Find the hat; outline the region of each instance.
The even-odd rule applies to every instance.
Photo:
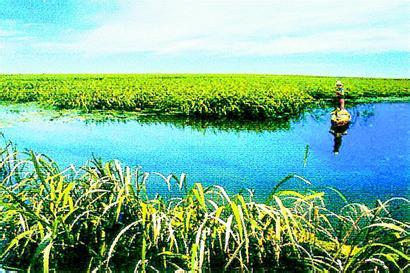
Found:
[[[342,85],[343,86],[342,82],[339,80],[337,82],[336,80],[336,85]]]

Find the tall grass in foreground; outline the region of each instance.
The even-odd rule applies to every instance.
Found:
[[[35,270],[72,269],[79,271],[172,271],[181,269],[188,270],[249,270],[257,268],[298,271],[312,270],[350,272],[358,270],[387,271],[404,271],[409,268],[409,222],[393,219],[390,215],[390,207],[394,202],[408,207],[408,200],[398,198],[379,203],[374,209],[361,204],[347,204],[338,212],[329,211],[324,204],[324,192],[314,192],[306,194],[281,189],[281,185],[289,179],[304,179],[296,176],[290,176],[276,186],[265,203],[255,202],[251,193],[244,195],[228,195],[224,189],[218,186],[204,188],[198,182],[181,197],[163,200],[160,196],[152,197],[147,193],[149,174],[137,169],[122,166],[116,161],[103,163],[95,159],[88,165],[79,168],[71,167],[62,171],[50,158],[30,152],[21,154],[9,145],[0,150],[0,263],[5,266]],[[182,192],[186,188],[185,177],[172,175],[162,179],[170,186],[175,183]]]

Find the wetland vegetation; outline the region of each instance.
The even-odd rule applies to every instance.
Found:
[[[330,189],[342,205],[339,209],[329,206],[329,192],[308,189],[289,190],[288,183],[311,184],[306,178],[293,174],[286,177],[273,186],[268,197],[261,201],[252,190],[233,193],[221,186],[187,182],[185,174],[162,175],[112,160],[104,161],[94,158],[84,165],[64,167],[46,156],[28,150],[21,152],[12,143],[0,146],[0,264],[3,268],[39,270],[72,270],[74,264],[81,271],[121,271],[232,270],[271,269],[281,271],[325,271],[338,272],[367,271],[405,271],[409,269],[410,222],[408,218],[409,200],[402,196],[383,201],[373,200],[374,205],[352,202],[335,188]],[[188,126],[201,130],[207,127],[231,131],[271,131],[290,128],[289,118],[298,118],[311,107],[329,105],[334,96],[335,77],[260,75],[191,75],[187,74],[95,75],[0,75],[0,101],[7,103],[34,103],[46,108],[58,109],[55,118],[72,115],[66,109],[79,110],[73,117],[83,119],[87,122],[124,121],[136,118],[144,124],[174,124],[178,127]],[[345,84],[348,103],[391,100],[410,101],[409,79],[338,78]],[[159,178],[173,195],[170,199],[152,190],[151,177]],[[306,145],[306,159],[309,151]]]
[[[274,75],[184,74],[145,74],[59,75],[46,74],[42,75],[0,75],[0,100],[15,102],[37,102],[45,106],[51,106],[61,109],[104,110],[116,110],[136,112],[167,114],[198,117],[263,119],[295,116],[319,101],[328,101],[334,99],[334,91],[335,77],[296,76]],[[341,78],[345,85],[347,93],[347,99],[352,102],[398,98],[409,100],[409,79]]]
[[[28,268],[32,270],[71,269],[74,264],[77,270],[93,272],[120,269],[124,271],[204,270],[221,269],[228,271],[235,269],[246,270],[261,268],[298,271],[316,270],[323,271],[351,272],[360,270],[383,271],[389,269],[403,272],[409,267],[409,223],[394,218],[392,214],[397,207],[408,208],[410,202],[404,198],[394,198],[384,201],[378,201],[373,208],[357,203],[348,203],[344,196],[338,192],[340,200],[346,204],[336,212],[328,209],[323,201],[328,197],[322,192],[283,190],[288,180],[297,179],[304,183],[311,183],[298,175],[289,175],[277,184],[265,202],[254,201],[252,192],[230,195],[220,186],[203,187],[199,182],[187,189],[184,175],[171,175],[162,179],[171,189],[182,191],[180,197],[165,199],[158,195],[148,194],[152,174],[121,165],[118,161],[102,162],[95,159],[85,166],[62,169],[48,157],[28,151],[20,154],[10,143],[0,150],[0,227],[2,234],[0,247],[1,263],[8,268]]]

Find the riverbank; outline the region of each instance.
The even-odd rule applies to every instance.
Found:
[[[139,271],[162,270],[208,270],[225,268],[225,270],[263,268],[301,272],[308,270],[354,271],[361,270],[402,270],[409,264],[409,223],[392,218],[395,208],[408,208],[408,200],[401,198],[379,202],[376,207],[368,207],[362,204],[347,203],[343,195],[339,194],[339,199],[347,204],[335,213],[325,206],[326,195],[322,192],[297,192],[284,189],[288,180],[297,179],[304,183],[310,183],[297,175],[290,175],[273,187],[270,195],[265,202],[255,202],[252,193],[229,195],[219,186],[204,187],[198,183],[188,190],[184,175],[175,175],[163,178],[163,182],[171,189],[181,191],[181,197],[169,199],[147,195],[150,177],[158,175],[123,166],[117,160],[104,163],[97,160],[78,168],[73,167],[63,170],[49,158],[29,152],[21,154],[10,145],[0,149],[0,228],[2,234],[0,248],[0,265],[20,268],[43,269],[70,269],[75,264],[77,270],[135,269]]]
[[[125,111],[137,113],[208,118],[223,118],[261,120],[266,119],[278,119],[295,116],[309,108],[321,103],[327,103],[334,98],[334,85],[337,78],[344,82],[347,94],[346,98],[349,103],[358,103],[393,100],[410,101],[409,79],[347,78],[304,76],[270,75],[189,74],[148,74],[58,75],[43,75],[0,75],[0,87],[3,91],[0,95],[0,100],[12,102],[36,102],[46,107],[53,107],[59,109],[79,109],[84,111],[101,110],[110,110]]]

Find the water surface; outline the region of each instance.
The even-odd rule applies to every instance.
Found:
[[[336,139],[336,148],[334,135],[330,133],[329,109],[312,111],[302,118],[276,130],[259,128],[256,132],[251,129],[222,130],[211,126],[204,129],[200,126],[185,126],[170,122],[142,122],[138,121],[94,123],[86,122],[76,118],[50,118],[50,113],[29,107],[13,106],[0,106],[0,131],[21,148],[28,148],[48,155],[64,166],[71,164],[82,165],[95,154],[105,160],[118,159],[128,165],[142,166],[144,170],[165,173],[188,173],[188,183],[199,181],[207,185],[216,184],[226,187],[229,191],[236,192],[244,188],[255,188],[256,195],[262,198],[267,196],[277,182],[290,173],[296,173],[310,180],[314,185],[308,186],[299,181],[292,181],[293,185],[305,188],[321,189],[329,185],[338,188],[352,201],[370,202],[395,196],[409,196],[410,164],[410,103],[378,103],[357,106],[349,109],[353,117],[352,123],[346,134]]]

